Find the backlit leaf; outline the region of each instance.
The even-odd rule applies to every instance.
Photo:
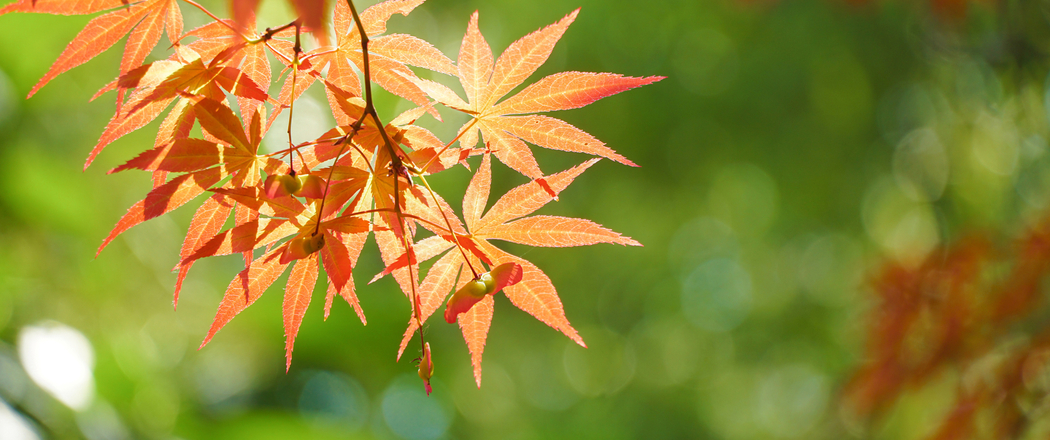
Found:
[[[289,275],[286,288],[282,307],[286,340],[286,372],[290,367],[294,343],[305,312],[309,305],[318,274],[317,253],[296,261]]]
[[[199,348],[203,348],[217,332],[238,314],[258,299],[265,291],[284,271],[287,265],[279,261],[278,255],[283,249],[277,248],[260,257],[231,281],[221,302],[212,325]]]

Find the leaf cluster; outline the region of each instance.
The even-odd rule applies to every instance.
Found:
[[[116,111],[86,161],[85,168],[111,143],[161,117],[154,146],[110,171],[140,170],[152,173],[154,188],[128,210],[99,248],[99,252],[127,229],[205,196],[193,216],[176,265],[175,305],[187,274],[197,261],[212,256],[241,254],[246,266],[229,284],[202,347],[235,316],[256,301],[283,273],[290,270],[282,303],[289,369],[295,338],[322,272],[326,281],[325,319],[336,295],[351,304],[363,324],[367,320],[357,298],[353,271],[365,245],[372,237],[387,268],[373,279],[392,274],[412,306],[398,358],[418,332],[424,354],[419,376],[428,384],[434,368],[421,326],[450,297],[446,321],[458,323],[471,354],[476,381],[481,383],[481,359],[493,314],[493,295],[503,292],[514,305],[583,345],[583,340],[567,320],[558,295],[549,278],[537,266],[494,245],[492,240],[547,247],[639,243],[585,219],[530,214],[556,198],[573,180],[602,158],[635,165],[586,132],[543,113],[581,107],[607,96],[663,79],[659,77],[628,77],[611,73],[564,72],[545,77],[510,95],[542,65],[580,10],[515,42],[496,58],[479,30],[477,11],[471,17],[455,62],[426,41],[408,34],[387,33],[386,22],[395,14],[407,15],[424,0],[385,0],[358,13],[352,1],[336,2],[331,13],[332,35],[328,35],[325,1],[291,0],[299,16],[284,26],[257,30],[254,0],[233,1],[233,19],[221,19],[191,0],[180,3],[204,11],[213,21],[185,32],[178,0],[19,0],[0,9],[0,13],[101,14],[88,23],[30,92],[30,97],[58,75],[93,58],[128,35],[117,77],[95,95],[116,91]],[[314,84],[324,89],[336,125],[315,140],[297,144],[290,141],[295,101]],[[481,156],[458,212],[428,185],[427,176],[454,169],[471,170],[467,158]],[[531,150],[534,146],[597,156],[577,166],[550,175],[542,171]],[[439,105],[469,115],[469,119],[447,143],[415,122],[428,114],[440,122]],[[488,205],[493,157],[530,179]],[[384,124],[372,101],[373,84],[417,105]],[[289,113],[288,147],[269,154],[259,146],[282,112]],[[457,78],[466,99],[442,83],[420,78],[413,67]],[[173,46],[169,58],[144,63],[164,32]],[[312,34],[318,47],[304,51],[302,40]],[[419,265],[436,258],[424,275]]]

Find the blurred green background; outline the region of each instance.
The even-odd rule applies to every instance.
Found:
[[[936,247],[979,227],[1007,238],[1046,212],[1050,198],[1046,80],[1050,9],[1044,3],[1003,0],[973,4],[963,18],[933,14],[926,2],[889,0],[857,5],[828,0],[767,2],[664,0],[644,4],[617,0],[430,0],[407,17],[392,18],[391,30],[422,36],[454,59],[471,12],[480,10],[480,28],[497,54],[513,41],[582,6],[581,14],[535,77],[571,69],[669,78],[559,115],[642,166],[636,169],[602,160],[541,213],[588,218],[644,243],[642,249],[607,245],[567,249],[514,249],[546,271],[558,289],[568,316],[590,347],[585,350],[500,298],[485,353],[483,387],[477,390],[458,328],[433,319],[428,330],[436,364],[435,394],[425,398],[409,352],[399,364],[394,359],[410,308],[390,279],[363,285],[382,265],[371,247],[354,273],[369,325],[363,327],[349,307],[338,300],[324,323],[320,288],[300,330],[291,371],[285,374],[279,287],[275,287],[198,352],[225,286],[243,265],[239,257],[216,258],[193,267],[175,312],[170,305],[178,253],[193,207],[132,228],[95,259],[95,250],[117,219],[149,190],[148,174],[104,172],[152,145],[156,122],[110,146],[85,173],[81,165],[113,111],[113,95],[87,100],[116,74],[121,49],[114,49],[56,79],[30,100],[23,98],[89,18],[17,14],[0,16],[0,401],[0,438],[30,426],[42,438],[131,439],[436,438],[668,438],[757,439],[921,438],[943,417],[952,396],[942,389],[912,393],[884,419],[869,425],[842,415],[839,392],[862,359],[871,297],[866,281],[883,260],[916,264]],[[296,134],[306,140],[332,125],[322,93],[315,87],[296,106]],[[433,178],[439,192],[457,202],[470,175],[461,168]],[[586,159],[581,155],[543,151],[537,153],[544,172],[560,171]],[[284,2],[263,2],[260,27],[287,22]],[[498,192],[521,183],[520,176],[497,165],[495,187]],[[409,106],[383,95],[378,108],[388,118]],[[205,15],[181,3],[187,30],[206,22]],[[462,118],[444,111],[451,123],[436,132],[449,140]],[[224,16],[224,2],[202,2]],[[168,57],[166,39],[152,57]]]

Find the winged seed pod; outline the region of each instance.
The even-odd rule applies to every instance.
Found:
[[[433,391],[430,382],[430,378],[432,377],[434,369],[429,342],[424,344],[423,354],[418,367],[418,376],[424,381],[426,394],[429,395]]]
[[[461,288],[454,293],[448,302],[445,313],[445,320],[449,323],[455,323],[459,315],[468,311],[478,302],[482,300],[486,295],[492,295],[506,287],[516,284],[521,281],[523,272],[519,264],[511,262],[502,264],[494,268],[489,272],[482,273],[476,278],[468,282]]]

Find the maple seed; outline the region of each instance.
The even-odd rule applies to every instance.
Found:
[[[444,319],[449,323],[455,323],[459,314],[467,312],[478,302],[483,299],[487,291],[487,287],[483,281],[476,279],[468,282],[453,294],[447,304]]]
[[[304,239],[303,240],[301,246],[304,251],[307,255],[312,254],[322,249],[325,243],[323,234],[316,234]]]
[[[495,267],[490,271],[481,274],[476,278],[468,282],[453,294],[446,307],[445,318],[447,323],[455,323],[459,314],[467,312],[486,295],[494,294],[505,287],[516,284],[522,279],[523,271],[520,265],[516,263],[505,263]]]
[[[302,188],[302,183],[299,178],[293,175],[290,174],[286,175],[282,175],[277,177],[282,189],[288,194],[295,194]]]
[[[282,255],[280,260],[282,264],[301,259],[306,257],[318,251],[324,247],[325,242],[323,234],[315,234],[307,237],[300,236],[292,239],[284,253]]]
[[[324,198],[325,184],[325,180],[318,176],[311,174],[299,174],[297,178],[299,185],[299,189],[292,194],[302,197],[316,199]]]
[[[426,393],[428,396],[432,391],[430,380],[433,374],[434,366],[432,360],[431,351],[428,341],[424,346],[423,355],[418,367],[418,376],[424,381]]]
[[[478,280],[484,284],[486,294],[495,292],[496,281],[489,271],[480,275]]]
[[[267,177],[264,183],[264,189],[267,197],[272,199],[284,196],[293,195],[301,189],[302,185],[302,181],[297,176],[290,174],[285,175],[271,175]]]
[[[264,183],[264,190],[267,196],[271,199],[284,196],[296,196],[314,199],[320,199],[324,197],[324,193],[326,182],[322,177],[311,174],[294,174],[290,173],[286,175],[269,175]]]
[[[472,297],[481,299],[486,294],[490,293],[489,284],[479,277],[479,279],[476,279],[469,282],[460,290]],[[491,280],[491,276],[486,273],[480,276]]]

